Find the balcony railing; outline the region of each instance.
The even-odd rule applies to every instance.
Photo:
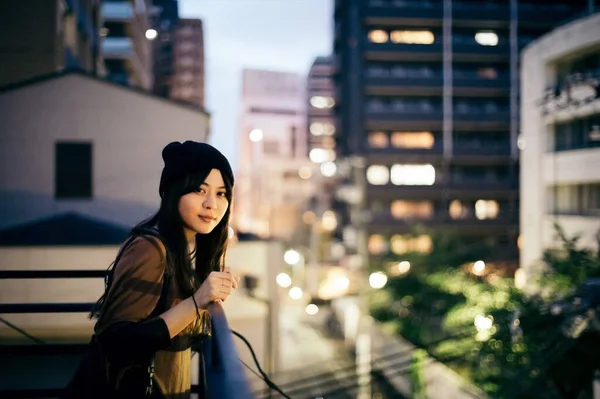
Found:
[[[208,391],[222,399],[252,398],[250,388],[241,364],[239,360],[225,314],[221,306],[213,304],[209,308],[212,320],[212,336],[210,340],[210,356],[206,357],[220,363],[214,367],[227,372],[208,374]],[[12,355],[23,357],[32,355],[37,356],[46,354],[59,356],[70,355],[80,356],[86,351],[87,345],[79,343],[65,344],[47,344],[2,318],[2,322],[33,341],[33,345],[0,345],[2,356]],[[69,313],[87,313],[92,309],[93,303],[1,303],[0,307],[0,314]],[[1,270],[0,279],[38,279],[61,278],[103,278],[106,274],[106,270]],[[34,388],[29,384],[21,389],[10,389],[0,388],[0,397],[40,398],[60,396],[63,390],[62,386]],[[192,392],[199,393],[200,389],[199,385],[192,385]],[[66,385],[66,381],[55,381],[54,383]],[[72,369],[71,376],[76,371]],[[68,373],[70,369],[63,372]]]
[[[367,4],[367,18],[391,18],[414,19],[439,19],[443,18],[443,7],[441,3],[424,0],[419,1],[413,0],[370,0]]]
[[[102,13],[105,20],[110,22],[113,21],[131,21],[134,17],[134,12],[132,3],[128,1],[121,1],[117,2],[105,1],[102,4]]]
[[[102,41],[102,51],[104,58],[119,58],[123,59],[132,57],[136,55],[132,39],[128,37],[105,37]]]

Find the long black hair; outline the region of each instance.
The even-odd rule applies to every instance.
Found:
[[[160,237],[166,249],[166,272],[173,276],[181,294],[185,297],[191,296],[200,286],[212,271],[221,271],[226,252],[229,233],[229,220],[231,212],[233,186],[231,181],[226,174],[222,173],[226,191],[225,195],[228,201],[228,207],[222,219],[209,234],[196,234],[195,239],[196,243],[194,255],[190,263],[189,245],[184,232],[184,223],[179,212],[179,201],[182,196],[199,190],[212,169],[208,169],[196,173],[190,174],[181,179],[175,181],[163,195],[159,210],[152,216],[135,226],[131,231],[131,235],[143,235],[146,230],[157,229]],[[108,286],[90,313],[90,318],[97,318],[100,314],[108,293]]]

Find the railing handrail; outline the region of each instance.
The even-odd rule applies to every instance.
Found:
[[[94,278],[105,277],[108,271],[105,269],[100,270],[88,269],[60,270],[57,269],[53,270],[43,270],[0,270],[0,279],[26,279],[49,278]]]

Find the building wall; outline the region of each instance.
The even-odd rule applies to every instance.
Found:
[[[521,191],[520,195],[521,217],[521,267],[530,270],[540,259],[544,250],[555,245],[552,225],[556,221],[563,227],[568,235],[582,234],[581,245],[591,247],[595,246],[595,235],[600,227],[600,214],[592,215],[554,215],[551,206],[553,194],[552,187],[556,185],[563,185],[600,183],[600,147],[555,152],[548,146],[552,145],[557,122],[566,122],[584,116],[583,110],[590,109],[586,116],[597,115],[600,98],[586,105],[571,106],[563,110],[551,110],[545,115],[540,102],[546,95],[547,91],[559,85],[559,65],[584,54],[600,53],[600,13],[592,15],[570,23],[551,32],[530,45],[522,53],[521,79],[522,85],[521,112],[521,137],[524,148],[521,152]]]
[[[240,115],[239,147],[239,166],[236,191],[235,215],[234,220],[240,230],[266,236],[289,239],[299,216],[299,205],[308,198],[293,194],[306,191],[308,180],[297,177],[300,167],[309,168],[312,176],[314,167],[307,158],[307,151],[305,101],[305,86],[302,78],[299,74],[254,70],[244,70],[242,82],[242,107]],[[262,132],[261,140],[254,142],[250,139],[250,134],[255,128]]]
[[[99,1],[73,1],[75,9],[71,10],[61,7],[62,1],[54,0],[33,0],[26,2],[18,0],[3,0],[0,6],[0,24],[3,30],[0,39],[0,86],[55,72],[67,66],[78,66],[89,71],[95,70],[98,59],[97,34]],[[77,24],[84,17],[86,22]]]
[[[205,96],[204,51],[204,38],[202,21],[198,19],[179,19],[175,29],[173,42],[174,62],[174,74],[172,82],[170,98],[196,105],[200,108],[204,108]]]
[[[518,266],[519,204],[519,153],[518,149],[519,119],[519,51],[534,39],[544,34],[565,19],[583,12],[589,2],[576,0],[520,1],[462,1],[410,2],[379,0],[343,0],[334,3],[333,57],[337,127],[336,133],[338,157],[363,156],[366,162],[366,207],[372,217],[366,228],[369,253],[375,262],[390,254],[401,256],[411,247],[419,251],[429,251],[434,244],[424,235],[421,247],[407,238],[417,223],[435,232],[451,231],[454,236],[469,243],[470,248],[485,254],[485,261],[495,263],[509,274]]]
[[[161,153],[163,147],[171,141],[197,140],[205,142],[208,138],[209,118],[207,114],[124,88],[77,74],[72,74],[4,93],[0,95],[0,173],[0,223],[2,227],[67,211],[75,211],[126,226],[133,225],[156,210],[159,205],[158,185],[163,164]],[[93,196],[91,200],[57,200],[54,196],[55,172],[55,143],[59,141],[92,142]]]

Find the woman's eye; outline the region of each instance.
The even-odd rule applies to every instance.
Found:
[[[226,193],[224,192],[219,192],[218,195],[224,197],[226,196]]]

